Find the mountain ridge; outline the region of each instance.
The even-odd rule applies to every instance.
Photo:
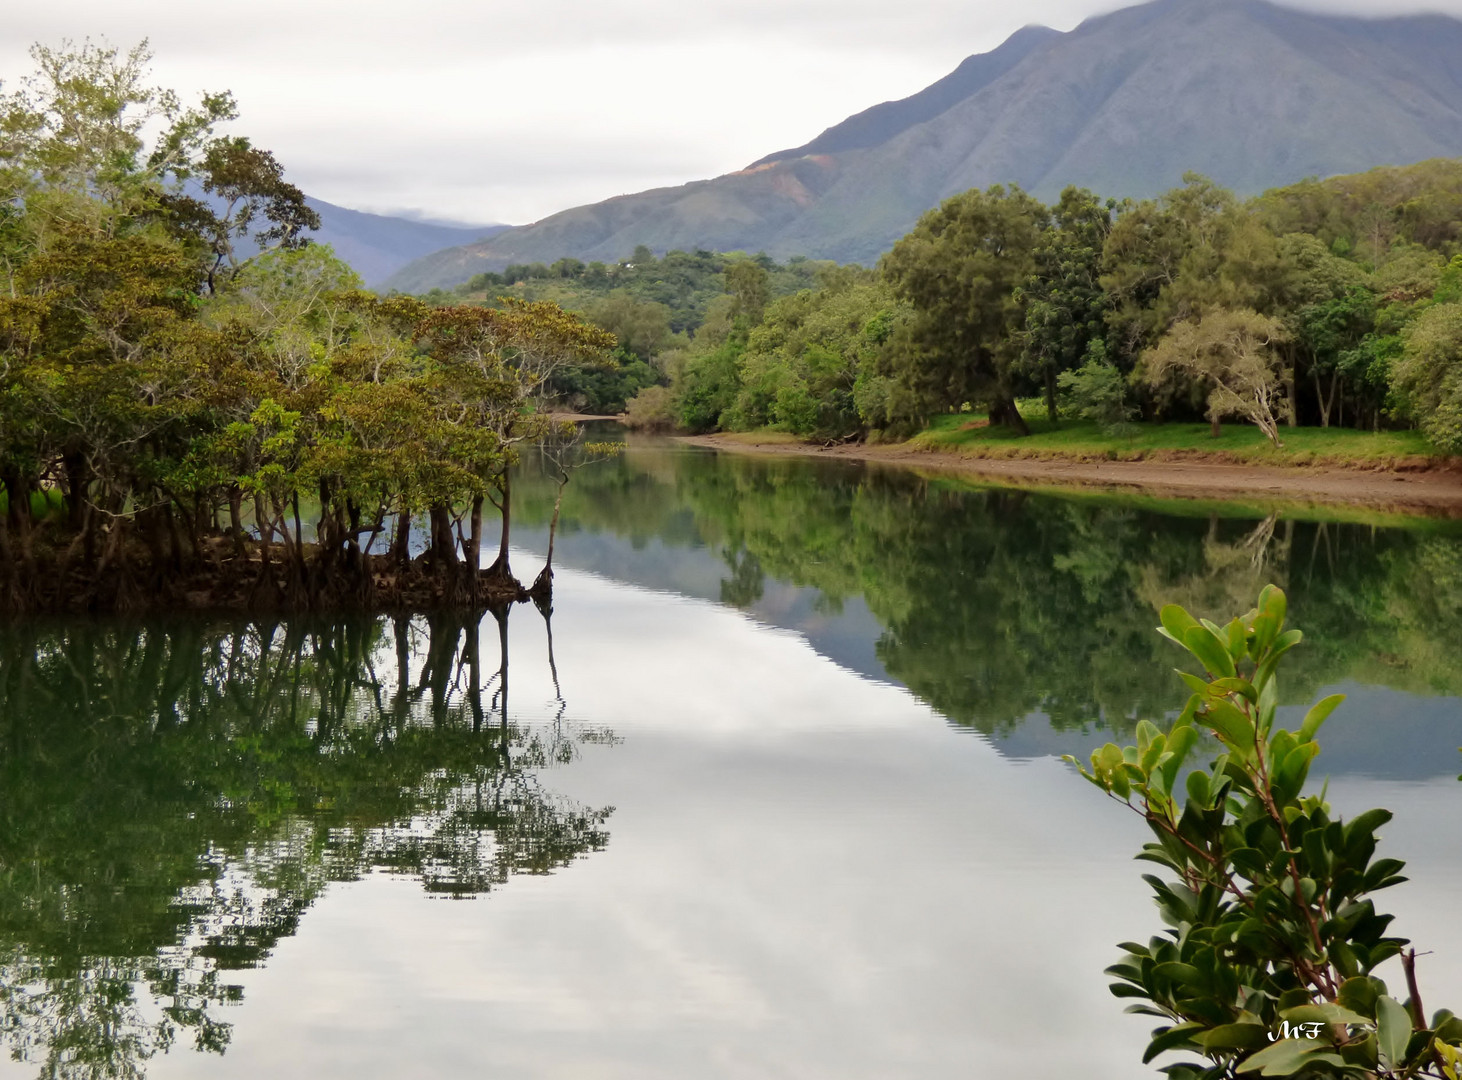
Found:
[[[567,256],[608,262],[624,258],[635,247],[766,251],[778,259],[797,254],[848,261],[875,260],[928,209],[965,189],[1012,182],[1048,200],[1070,183],[1112,196],[1146,197],[1175,186],[1190,169],[1246,195],[1302,179],[1462,154],[1462,21],[1439,15],[1374,18],[1313,14],[1258,0],[1155,0],[1089,18],[1069,32],[1028,27],[913,96],[865,109],[793,150],[777,152],[725,176],[626,195],[570,209],[480,242],[427,255],[394,274],[386,284],[407,292],[457,283],[482,270]]]
[[[306,203],[320,215],[322,227],[309,235],[314,242],[330,245],[336,256],[351,266],[368,286],[378,285],[415,259],[433,252],[488,238],[511,227],[506,225],[458,226],[349,209],[308,196]]]

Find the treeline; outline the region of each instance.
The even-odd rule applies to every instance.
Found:
[[[698,337],[715,340],[730,331],[736,312],[733,281],[754,277],[766,300],[816,287],[819,274],[835,264],[793,257],[783,266],[764,254],[670,251],[660,258],[642,244],[626,259],[614,264],[565,258],[550,265],[541,263],[510,265],[501,272],[480,273],[453,290],[433,290],[422,298],[434,305],[469,304],[498,307],[515,300],[550,301],[615,335],[614,367],[577,367],[563,372],[553,383],[552,390],[566,408],[593,414],[618,414],[639,391],[665,382]]]
[[[125,608],[156,604],[309,608],[470,603],[523,593],[508,565],[511,469],[523,446],[547,442],[565,471],[574,464],[572,426],[552,423],[544,404],[569,371],[613,365],[614,337],[546,302],[511,301],[499,309],[370,296],[346,266],[304,237],[319,222],[270,153],[215,130],[235,113],[228,95],[210,95],[191,110],[145,83],[147,54],[88,46],[72,51],[33,50],[37,75],[0,102],[0,501],[0,611]],[[487,503],[500,515],[499,558],[486,573],[479,570]],[[425,545],[413,543],[413,521],[423,526]]]
[[[1016,400],[1035,397],[1048,417],[1077,416],[1114,429],[1134,420],[1245,419],[1279,443],[1286,425],[1418,426],[1439,450],[1462,451],[1462,161],[1440,160],[1290,186],[1245,203],[1198,175],[1156,200],[1120,202],[1070,187],[1049,207],[1014,187],[965,192],[925,215],[873,270],[820,268],[818,286],[774,300],[765,284],[725,282],[728,297],[755,295],[763,302],[725,301],[729,320],[705,327],[662,366],[662,386],[644,390],[629,406],[636,422],[699,431],[776,427],[805,437],[840,439],[911,433],[939,413],[978,409],[1023,434],[1029,429]]]

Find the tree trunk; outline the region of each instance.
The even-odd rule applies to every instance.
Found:
[[[1211,437],[1216,439],[1221,437],[1222,433],[1220,418],[1216,416],[1210,416],[1211,433]]]
[[[68,528],[73,533],[79,532],[85,525],[91,475],[85,454],[79,450],[73,450],[63,455],[63,465],[67,480],[67,494]]]
[[[484,711],[482,707],[480,655],[481,648],[480,639],[481,616],[473,618],[467,629],[465,646],[466,660],[469,675],[467,698],[472,717],[473,733],[480,734],[484,720]]]
[[[559,482],[553,513],[551,519],[546,558],[544,566],[535,580],[529,592],[535,600],[551,597],[553,573],[552,567],[557,524],[559,520],[563,495],[567,480],[565,479]]]
[[[229,488],[228,497],[230,532],[232,538],[235,554],[241,561],[246,558],[245,533],[242,524],[242,509],[243,491],[238,487],[234,485]]]
[[[409,510],[402,510],[397,516],[396,527],[389,556],[390,561],[398,571],[404,571],[409,563],[409,544],[411,515]]]
[[[11,540],[18,549],[19,558],[28,576],[33,574],[31,487],[28,481],[17,468],[6,471],[0,478],[7,495],[7,525]]]
[[[192,562],[196,563],[198,556],[197,549],[189,549],[185,543],[185,537],[178,513],[174,512],[174,507],[170,505],[165,508],[166,524],[170,534],[173,556],[173,569],[179,572],[184,571],[189,564],[184,557],[185,549],[189,551],[189,555]]]
[[[1052,424],[1057,423],[1059,418],[1056,389],[1057,389],[1057,377],[1054,368],[1048,366],[1045,375],[1045,393],[1048,412],[1048,418]]]
[[[510,579],[512,575],[509,563],[509,551],[511,516],[511,499],[510,474],[505,469],[498,484],[502,499],[500,508],[501,518],[501,529],[499,549],[496,559],[486,572],[489,577],[500,580]]]
[[[1015,404],[1014,400],[1007,395],[995,399],[990,408],[990,419],[992,423],[999,423],[1008,426],[1018,434],[1022,436],[1030,435],[1030,430]]]
[[[431,538],[431,561],[434,568],[455,566],[457,562],[455,541],[452,533],[450,508],[445,504],[438,503],[432,506],[430,510]]]
[[[466,560],[469,588],[469,599],[475,608],[478,596],[479,581],[481,573],[482,514],[484,499],[479,495],[473,498],[470,517],[470,533]]]
[[[498,625],[500,658],[498,697],[501,705],[500,726],[502,742],[500,748],[506,764],[509,755],[508,736],[509,710],[508,693],[509,648],[508,633],[508,618],[511,608],[510,604],[503,607],[500,614],[495,610],[494,615]]]

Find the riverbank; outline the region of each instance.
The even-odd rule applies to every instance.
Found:
[[[682,442],[730,452],[872,462],[916,469],[960,473],[999,485],[1126,490],[1159,497],[1239,499],[1358,506],[1373,510],[1462,518],[1462,468],[1423,460],[1409,462],[1281,465],[1181,456],[1115,460],[1048,456],[993,456],[962,446],[942,446],[925,438],[889,445],[845,444],[828,447],[809,444],[775,433],[727,433],[679,437]]]
[[[1338,427],[1281,427],[1282,446],[1275,446],[1254,424],[1224,423],[1215,438],[1209,424],[1187,422],[1131,423],[1115,434],[1094,422],[1066,418],[1055,424],[1044,417],[1026,417],[1030,432],[1023,437],[1004,425],[992,425],[982,416],[958,414],[937,417],[910,441],[915,445],[981,457],[1050,458],[1089,461],[1188,460],[1219,464],[1247,464],[1285,468],[1312,466],[1410,471],[1454,465],[1462,468],[1462,458],[1438,453],[1418,430],[1367,431]]]

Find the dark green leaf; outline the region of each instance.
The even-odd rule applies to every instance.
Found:
[[[1413,1031],[1411,1016],[1403,1005],[1387,995],[1381,995],[1376,1001],[1377,1034],[1379,1051],[1382,1063],[1394,1068],[1404,1065],[1406,1048]]]

